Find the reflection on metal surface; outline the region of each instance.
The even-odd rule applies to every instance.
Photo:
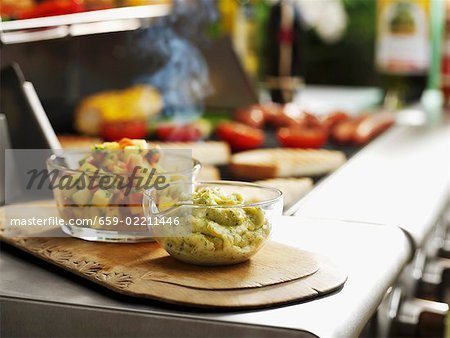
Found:
[[[33,31],[20,31],[5,33],[1,33],[1,42],[5,44],[15,44],[28,42],[49,40],[63,38],[69,35],[69,31],[67,26],[60,26],[55,28]]]
[[[170,9],[169,5],[158,4],[160,5],[153,5],[129,7],[117,8],[87,12],[61,15],[55,16],[12,21],[6,22],[2,22],[1,27],[3,32],[6,32],[16,30],[31,29],[56,26],[69,25],[81,23],[98,22],[123,19],[129,19],[155,17],[163,16],[168,14]]]
[[[410,234],[417,246],[422,246],[425,239],[433,229],[436,222],[448,199],[450,184],[448,156],[450,152],[450,124],[437,127],[395,126],[368,145],[332,175],[305,197],[298,206],[298,214],[305,216],[370,222],[401,227]]]
[[[393,336],[423,336],[418,333],[426,327],[428,333],[432,332],[437,333],[429,336],[440,336],[443,330],[443,326],[442,324],[449,310],[449,305],[444,303],[437,302],[416,298],[405,300],[402,305],[392,332]]]
[[[358,336],[366,322],[375,311],[382,297],[409,258],[411,247],[403,232],[396,228],[359,223],[348,223],[330,220],[316,220],[299,217],[281,217],[274,230],[274,240],[296,247],[316,252],[333,258],[349,275],[349,280],[343,289],[335,294],[313,301],[256,311],[222,312],[194,311],[174,306],[164,308],[153,302],[130,302],[117,298],[108,296],[83,284],[37,266],[33,260],[25,259],[10,252],[0,253],[0,267],[9,273],[0,275],[0,304],[4,310],[12,311],[11,305],[4,302],[5,298],[14,297],[23,309],[20,316],[9,322],[9,327],[14,329],[28,327],[24,323],[31,318],[39,318],[39,323],[44,323],[51,318],[60,325],[66,317],[73,323],[78,323],[69,310],[74,306],[81,308],[84,314],[96,308],[95,316],[103,318],[102,322],[107,324],[118,322],[113,314],[120,313],[120,318],[127,318],[115,329],[137,332],[136,328],[149,328],[150,322],[152,331],[142,335],[167,336],[174,332],[172,327],[163,322],[169,318],[177,318],[176,331],[181,323],[185,323],[190,333],[200,335],[205,332],[207,325],[221,324],[222,336],[246,336],[245,331],[260,326],[263,331],[247,336],[286,336],[285,332],[293,333],[298,337],[308,336],[337,338]],[[37,300],[46,300],[45,304],[41,303],[35,307],[41,316],[30,316],[22,312],[31,310],[27,303]],[[67,325],[62,332],[67,336],[79,329],[78,325]],[[58,304],[58,312],[53,316],[46,308],[46,304]],[[97,327],[84,326],[84,336],[93,336]],[[41,327],[37,325],[31,329],[44,336],[45,331],[39,331]],[[272,333],[276,328],[284,332]],[[133,326],[133,320],[140,320]],[[41,285],[52,285],[46,288]]]
[[[89,23],[75,24],[70,27],[69,31],[71,36],[77,36],[94,34],[115,32],[136,30],[141,27],[141,23],[139,19],[130,19],[128,20],[116,20],[101,22]]]
[[[117,8],[62,15],[38,18],[0,22],[0,38],[2,43],[7,44],[13,44],[29,42],[62,38],[68,36],[74,36],[103,33],[134,30],[149,25],[152,18],[169,15],[172,6],[165,4],[156,4],[154,5],[140,6]]]
[[[403,125],[407,125],[416,126],[424,125],[426,122],[426,116],[423,110],[419,109],[411,108],[412,109],[408,109],[402,110],[396,113],[397,117],[397,122]]]

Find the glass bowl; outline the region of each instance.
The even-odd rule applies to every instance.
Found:
[[[164,189],[148,189],[144,195],[144,210],[151,233],[159,244],[173,257],[184,262],[200,265],[226,265],[239,263],[248,260],[260,250],[269,237],[273,221],[281,215],[283,206],[282,192],[278,189],[256,185],[251,183],[226,181],[216,181],[212,182],[174,182]],[[198,199],[203,199],[200,205]]]
[[[61,151],[49,157],[47,161],[47,168],[49,172],[54,196],[60,216],[65,220],[62,230],[67,234],[86,240],[114,242],[130,242],[151,241],[142,206],[143,193],[150,187],[159,187],[175,181],[191,183],[198,175],[201,165],[198,161],[175,151],[158,151],[158,159],[154,166],[154,172],[146,170],[133,173],[118,174],[101,171],[92,171],[80,170],[79,162],[93,153],[89,151]]]

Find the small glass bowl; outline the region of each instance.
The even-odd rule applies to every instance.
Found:
[[[145,185],[140,189],[133,186],[133,191],[128,191],[126,186],[118,186],[122,182],[130,182],[131,175],[116,174],[101,172],[94,176],[93,172],[79,170],[79,161],[90,155],[91,151],[61,151],[49,157],[47,161],[47,169],[53,176],[49,179],[54,180],[53,191],[59,213],[66,223],[61,227],[65,233],[78,238],[94,241],[115,242],[132,242],[151,241],[142,206],[143,193],[149,187]],[[165,177],[165,184],[176,181],[185,182],[191,182],[196,179],[201,167],[200,162],[190,157],[172,153],[162,153],[157,165],[165,171],[156,169],[154,177]],[[111,189],[103,189],[99,198],[94,198],[94,194],[101,189],[97,187],[101,180],[118,183],[110,185]],[[74,186],[74,182],[82,175],[84,184]],[[108,199],[102,199],[105,194]],[[71,184],[66,183],[71,179]],[[74,198],[76,192],[78,198]]]
[[[150,230],[158,243],[172,256],[181,261],[198,265],[226,265],[239,263],[248,260],[260,250],[269,237],[273,221],[282,214],[283,202],[282,192],[278,189],[256,185],[251,183],[228,181],[213,181],[211,182],[176,182],[171,184],[165,189],[148,189],[144,195],[144,210]],[[243,197],[243,201],[238,204],[221,205],[205,204],[192,204],[192,192],[204,189],[218,189],[225,195],[236,193]]]

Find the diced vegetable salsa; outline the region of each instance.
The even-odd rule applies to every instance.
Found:
[[[91,153],[79,161],[79,168],[71,175],[75,183],[70,189],[65,188],[55,192],[59,209],[65,219],[72,218],[93,218],[98,219],[108,217],[114,218],[135,217],[144,217],[142,206],[143,192],[164,171],[159,164],[161,156],[160,148],[150,148],[146,141],[138,139],[133,140],[124,138],[118,142],[106,142],[93,146]],[[111,225],[115,230],[121,221],[115,219]],[[98,228],[104,228],[105,223],[92,226]],[[142,225],[143,222],[139,220],[136,225]]]

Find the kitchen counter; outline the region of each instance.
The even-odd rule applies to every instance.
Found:
[[[334,260],[348,275],[348,280],[342,289],[330,295],[311,301],[269,309],[226,312],[220,311],[200,310],[168,305],[148,300],[140,300],[118,295],[38,260],[4,245],[0,257],[1,336],[32,336],[193,336],[249,336],[346,337],[358,335],[378,306],[389,287],[393,285],[401,271],[411,258],[412,247],[405,233],[398,228],[364,223],[324,220],[301,217],[283,217],[274,225],[273,240],[326,255]]]
[[[140,300],[118,295],[6,246],[0,256],[1,335],[80,336],[279,336],[296,336],[345,337],[358,335],[411,258],[416,248],[422,246],[431,232],[448,198],[450,175],[449,124],[435,128],[404,126],[396,126],[363,149],[345,165],[320,183],[300,204],[296,217],[283,217],[274,227],[273,239],[285,243],[332,257],[348,274],[349,278],[343,289],[323,298],[307,302],[263,310],[225,312],[200,310],[168,305],[154,301]]]
[[[417,247],[421,247],[433,228],[448,199],[450,186],[450,123],[442,126],[432,128],[421,126],[396,126],[381,136],[358,153],[345,165],[332,175],[327,178],[300,202],[296,215],[382,224],[386,225],[399,226],[409,234]]]

